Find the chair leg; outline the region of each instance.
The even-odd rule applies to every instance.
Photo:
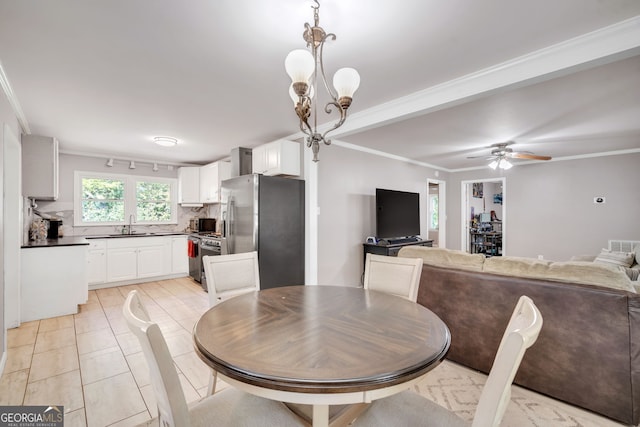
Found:
[[[213,370],[212,371],[209,380],[207,391],[208,395],[213,395],[215,392],[217,381],[217,371]]]

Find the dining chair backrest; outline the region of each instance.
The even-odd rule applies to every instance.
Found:
[[[203,256],[203,262],[209,297],[211,307],[224,300],[234,296],[249,292],[260,290],[259,268],[257,252],[251,252],[225,255],[209,256]]]
[[[157,402],[160,425],[169,426],[190,426],[188,408],[180,382],[168,347],[159,326],[151,320],[136,290],[132,290],[128,295],[123,306],[123,314],[130,330],[138,339],[149,368],[151,382]]]
[[[516,306],[504,333],[490,372],[480,397],[472,425],[472,427],[495,427],[500,424],[511,396],[511,386],[526,350],[534,344],[542,327],[543,322],[541,314],[531,299],[526,296],[521,296]]]
[[[422,270],[423,258],[411,258],[384,256],[367,253],[365,263],[364,288],[374,290],[380,291],[399,296],[415,302],[417,301],[418,288]]]

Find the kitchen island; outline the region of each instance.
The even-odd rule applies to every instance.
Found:
[[[20,320],[24,322],[77,313],[79,304],[85,304],[88,298],[87,265],[87,252],[90,244],[85,238],[76,236],[36,241],[31,241],[21,247],[21,307]]]

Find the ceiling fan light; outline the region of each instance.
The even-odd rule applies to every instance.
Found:
[[[499,160],[492,160],[494,161],[490,162],[488,166],[492,169],[495,170],[497,167],[499,162],[497,161]]]
[[[502,159],[500,162],[500,168],[506,170],[510,169],[513,165],[506,159]]]
[[[308,83],[309,80],[315,69],[315,61],[312,55],[308,50],[302,49],[297,49],[290,52],[285,59],[285,68],[293,83],[301,82]]]

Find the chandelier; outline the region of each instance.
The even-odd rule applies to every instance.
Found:
[[[345,122],[347,115],[347,110],[351,104],[353,95],[360,83],[360,76],[354,68],[341,68],[333,76],[333,88],[328,84],[324,69],[323,58],[323,46],[328,39],[335,40],[337,35],[330,33],[326,33],[323,28],[319,26],[319,2],[315,0],[316,6],[311,6],[314,11],[314,26],[306,22],[303,37],[311,51],[304,49],[297,49],[290,52],[285,59],[285,68],[292,81],[289,92],[294,104],[295,111],[298,117],[301,131],[306,135],[306,145],[312,149],[314,162],[318,162],[318,152],[321,144],[330,145],[331,141],[325,138],[328,133],[338,128]],[[321,79],[331,99],[324,107],[325,113],[332,114],[334,107],[341,115],[334,125],[323,133],[318,132],[317,125],[317,106],[314,97],[317,93],[318,76]],[[313,112],[313,118],[312,123],[308,122]]]

